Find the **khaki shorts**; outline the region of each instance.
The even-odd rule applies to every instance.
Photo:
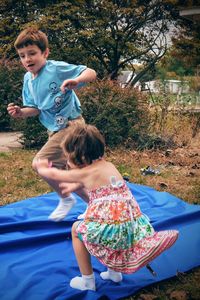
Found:
[[[66,158],[61,146],[61,144],[66,137],[67,135],[67,131],[68,126],[71,126],[75,124],[80,123],[84,124],[85,120],[81,116],[76,119],[70,121],[69,124],[66,128],[64,128],[57,132],[48,132],[49,136],[49,138],[47,142],[46,143],[36,155],[34,159],[34,160],[40,158],[40,159],[44,158],[47,159],[52,162],[53,166],[58,168],[61,169],[65,169],[66,167]]]

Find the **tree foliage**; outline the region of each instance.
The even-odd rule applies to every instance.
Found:
[[[172,45],[160,62],[160,66],[164,68],[168,73],[179,77],[200,75],[200,24],[198,19],[193,18],[191,17],[179,17],[177,20],[177,27],[174,31],[174,35],[172,37]],[[195,1],[191,0],[179,0],[177,4],[180,9],[195,9],[196,5],[200,5],[200,1],[198,0]]]
[[[94,1],[86,0],[68,1],[54,0],[38,1],[29,0],[25,1],[1,0],[0,19],[0,30],[2,34],[0,40],[0,54],[10,58],[16,57],[12,49],[13,43],[20,30],[28,25],[37,23],[39,27],[47,33],[50,41],[51,51],[51,57],[55,59],[61,59],[73,63],[84,63],[91,67],[96,69],[100,78],[105,78],[116,79],[121,70],[128,68],[134,68],[132,63],[136,60],[141,62],[143,67],[134,79],[133,84],[137,82],[145,73],[155,65],[164,54],[166,50],[166,34],[168,33],[170,22],[177,14],[175,7],[176,0],[167,0],[163,1],[157,0],[152,1],[130,0],[114,0],[110,1],[104,0],[98,0]]]
[[[179,33],[179,34],[172,39],[173,45],[173,47],[171,51],[171,56],[178,62],[180,63],[185,70],[186,71],[184,75],[195,75],[197,71],[197,66],[200,66],[200,24],[198,23],[190,23],[189,26],[183,28]]]
[[[162,1],[158,0],[152,1],[110,1],[102,0],[100,1],[64,1],[52,6],[49,14],[48,11],[42,18],[42,24],[48,24],[47,32],[50,30],[50,23],[52,23],[51,29],[54,33],[60,31],[61,35],[57,37],[58,44],[60,44],[60,48],[67,57],[72,57],[80,62],[81,59],[88,65],[97,69],[101,78],[109,77],[111,79],[116,79],[120,71],[128,67],[133,69],[133,61],[138,60],[143,63],[143,68],[135,78],[133,83],[137,82],[147,70],[153,66],[164,54],[166,49],[166,34],[169,28],[168,20],[171,18],[170,12],[170,8],[171,1]],[[57,26],[55,28],[55,17],[56,21]],[[52,15],[55,16],[52,22]]]
[[[0,104],[0,131],[10,130],[11,129],[16,126],[15,125],[15,121],[11,122],[10,118],[7,112],[7,107],[8,103],[13,102],[17,104],[21,102],[20,98],[21,94],[23,71],[23,70],[20,64],[19,63],[2,60],[0,60],[0,93],[1,97]]]

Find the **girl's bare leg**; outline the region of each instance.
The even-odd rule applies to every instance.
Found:
[[[92,274],[93,272],[92,266],[91,263],[91,257],[84,244],[78,237],[76,232],[76,228],[79,223],[80,222],[75,222],[72,227],[72,242],[74,250],[79,267],[81,274],[88,275]]]
[[[95,290],[95,280],[91,263],[91,257],[84,244],[78,237],[76,232],[76,228],[79,222],[75,222],[73,225],[72,230],[72,241],[74,250],[79,267],[82,277],[75,277],[71,280],[70,285],[73,289],[74,288],[82,290]]]

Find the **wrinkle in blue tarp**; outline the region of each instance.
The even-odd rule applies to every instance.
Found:
[[[0,208],[0,300],[63,300],[72,299],[87,300],[108,299],[112,300],[119,299],[132,295],[144,287],[175,276],[178,272],[186,272],[200,265],[200,205],[191,205],[166,192],[159,192],[150,187],[128,183],[131,190],[143,211],[150,219],[155,230],[176,229],[180,232],[177,242],[167,251],[163,253],[150,264],[157,274],[154,278],[145,267],[133,274],[123,276],[123,281],[119,283],[114,283],[110,281],[103,281],[98,274],[106,269],[96,258],[92,258],[96,280],[97,292],[73,290],[69,285],[71,278],[80,274],[73,250],[71,239],[71,227],[78,215],[84,211],[86,205],[77,196],[77,204],[72,209],[64,221],[55,223],[48,220],[48,216],[57,205],[58,198],[55,192],[20,201]]]

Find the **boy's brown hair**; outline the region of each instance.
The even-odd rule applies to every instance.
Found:
[[[18,36],[14,44],[15,49],[18,50],[29,45],[37,45],[42,52],[44,52],[48,47],[48,39],[45,33],[39,30],[38,28],[34,27],[29,27],[25,29],[24,29]]]
[[[67,137],[66,138],[62,145],[63,148],[73,163],[78,166],[82,166],[86,164],[91,164],[95,160],[103,157],[105,149],[105,141],[102,135],[96,127],[92,125],[82,124],[75,124],[68,127]]]

